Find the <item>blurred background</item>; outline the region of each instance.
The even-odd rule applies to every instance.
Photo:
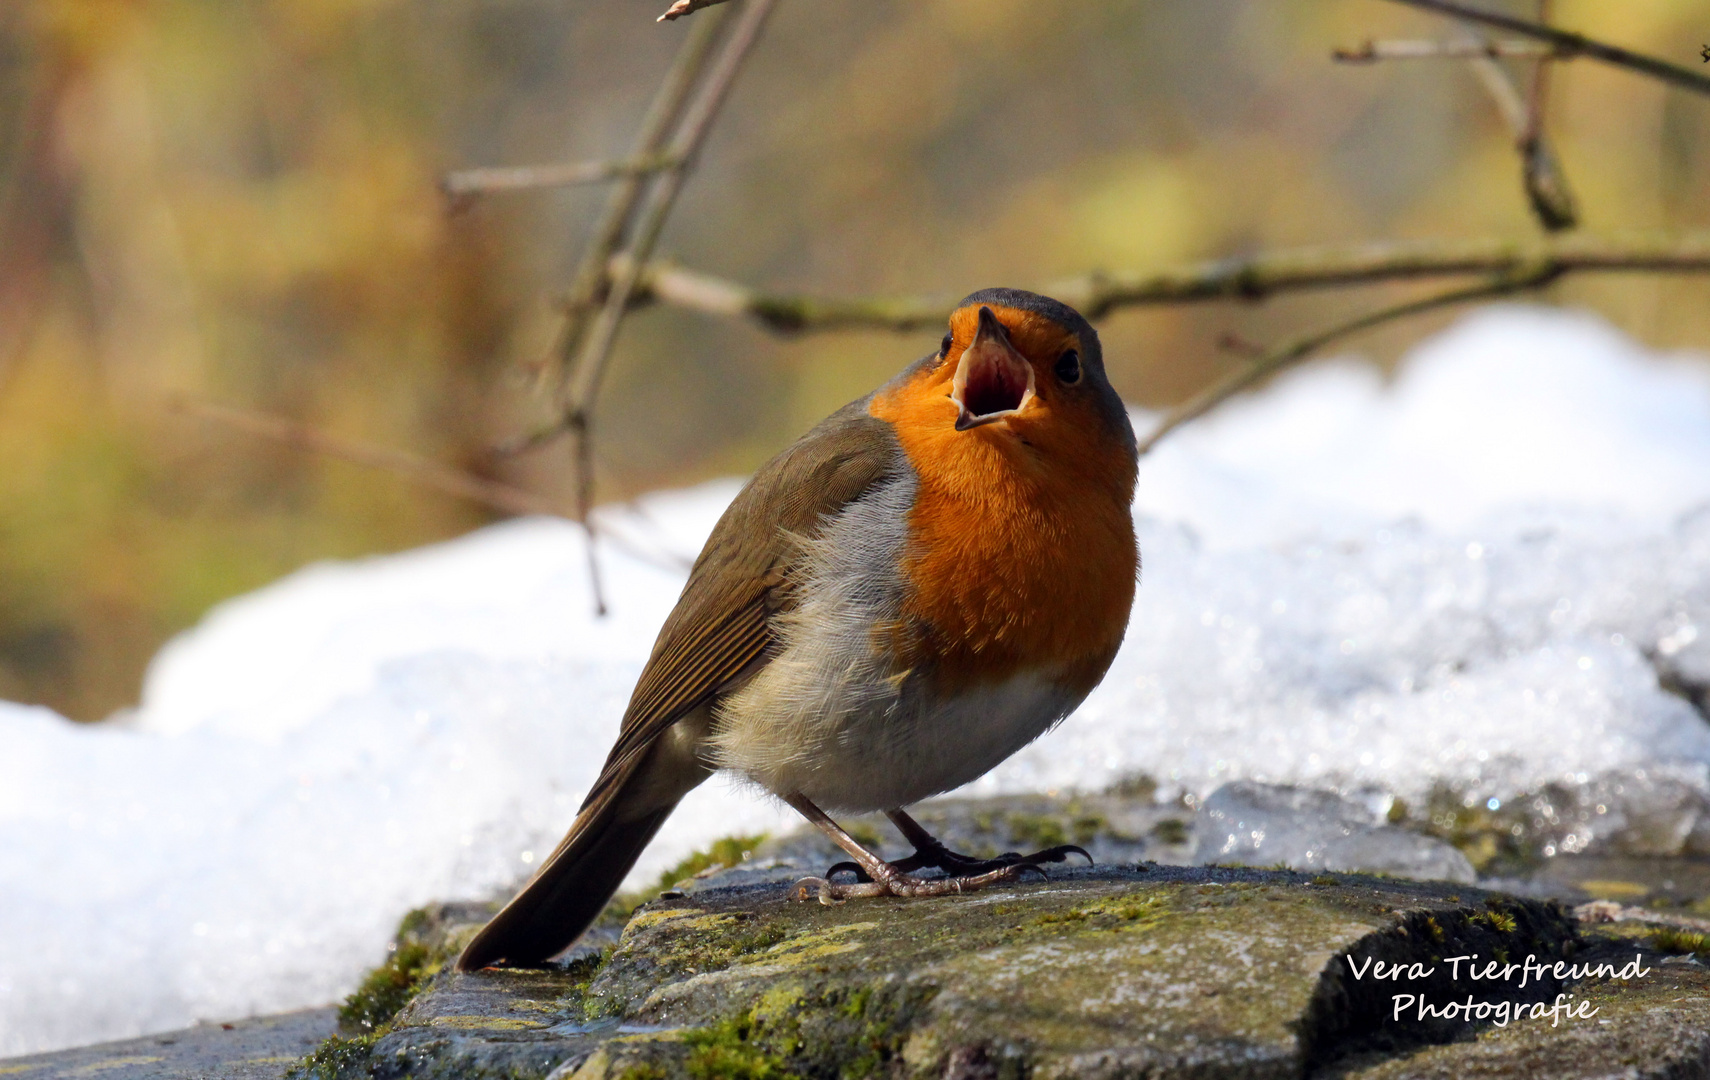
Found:
[[[546,417],[526,371],[549,348],[559,296],[605,193],[600,186],[494,197],[453,215],[435,184],[450,168],[621,157],[688,24],[654,25],[661,0],[36,0],[0,5],[0,695],[92,721],[135,701],[143,667],[161,643],[213,604],[317,559],[396,550],[468,531],[491,512],[380,472],[257,439],[171,408],[178,396],[221,402],[456,465],[570,502],[565,448],[496,463],[486,449]],[[1136,269],[1283,247],[1392,238],[1535,236],[1509,132],[1465,64],[1443,61],[1337,66],[1329,51],[1374,37],[1446,37],[1450,25],[1379,0],[817,0],[782,5],[748,64],[670,223],[659,253],[706,272],[786,293],[959,295],[986,285],[1034,286],[1095,269]],[[772,336],[749,325],[654,307],[627,321],[597,417],[600,500],[749,470],[814,421],[935,346],[937,333]],[[1588,231],[1710,226],[1710,107],[1651,81],[1582,60],[1555,67],[1549,125]],[[1274,300],[1116,313],[1101,326],[1113,382],[1133,404],[1168,406],[1241,361],[1216,343],[1227,332],[1270,343],[1384,299],[1383,287]],[[1583,275],[1551,287],[1549,300],[1590,307],[1660,349],[1710,343],[1710,280]],[[1710,23],[1704,0],[1560,0],[1556,24],[1694,65]],[[1373,333],[1358,348],[1379,365],[1450,317],[1450,312]],[[1531,15],[1531,0],[1485,5]]]

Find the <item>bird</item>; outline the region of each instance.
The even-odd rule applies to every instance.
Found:
[[[538,964],[565,950],[595,921],[678,802],[713,772],[727,770],[782,799],[828,836],[852,860],[797,883],[795,897],[836,904],[858,897],[922,897],[979,889],[1084,851],[1071,845],[984,861],[950,851],[909,815],[906,807],[978,778],[1063,720],[1104,677],[1125,635],[1141,568],[1131,509],[1138,451],[1126,409],[1107,378],[1097,332],[1064,302],[1015,288],[976,291],[956,306],[938,348],[868,395],[833,413],[756,472],[714,527],[632,693],[615,744],[565,837],[518,894],[471,939],[457,960],[459,970]],[[916,853],[889,863],[841,828],[830,814],[884,811]]]

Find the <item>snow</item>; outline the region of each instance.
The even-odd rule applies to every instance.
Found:
[[[1710,725],[1658,684],[1656,663],[1685,678],[1710,669],[1710,368],[1652,354],[1588,314],[1501,307],[1475,314],[1416,350],[1389,386],[1363,365],[1315,364],[1177,434],[1143,463],[1137,510],[1146,569],[1127,643],[1103,686],[1060,728],[970,787],[974,793],[1098,787],[1140,771],[1195,800],[1230,780],[1313,786],[1358,799],[1422,799],[1441,786],[1477,800],[1553,792],[1561,849],[1710,850]],[[737,486],[723,481],[606,510],[601,555],[612,614],[594,618],[580,534],[565,522],[521,519],[404,555],[312,567],[220,607],[160,652],[136,711],[100,727],[76,726],[43,709],[0,704],[0,1055],[22,1053],[336,1000],[379,958],[400,914],[423,902],[504,891],[556,840],[604,758],[629,691],[694,553]],[[719,835],[793,828],[792,816],[757,794],[716,779],[689,797],[635,871],[639,881]]]

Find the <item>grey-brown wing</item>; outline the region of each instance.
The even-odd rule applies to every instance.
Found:
[[[822,517],[837,512],[881,482],[910,467],[888,424],[868,416],[865,398],[835,413],[759,470],[720,519],[695,564],[680,599],[664,625],[627,708],[618,740],[583,807],[591,805],[622,781],[662,733],[683,716],[707,701],[765,655],[772,644],[770,617],[793,606],[789,594],[789,568],[797,545],[794,537],[812,534]]]

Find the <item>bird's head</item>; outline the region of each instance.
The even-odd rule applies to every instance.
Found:
[[[946,450],[970,439],[1011,456],[1132,477],[1136,442],[1124,406],[1107,379],[1097,332],[1080,314],[1061,302],[1028,291],[1001,288],[978,291],[961,302],[953,313],[937,354],[911,371],[903,392],[915,402],[907,422],[932,427],[933,440]]]

